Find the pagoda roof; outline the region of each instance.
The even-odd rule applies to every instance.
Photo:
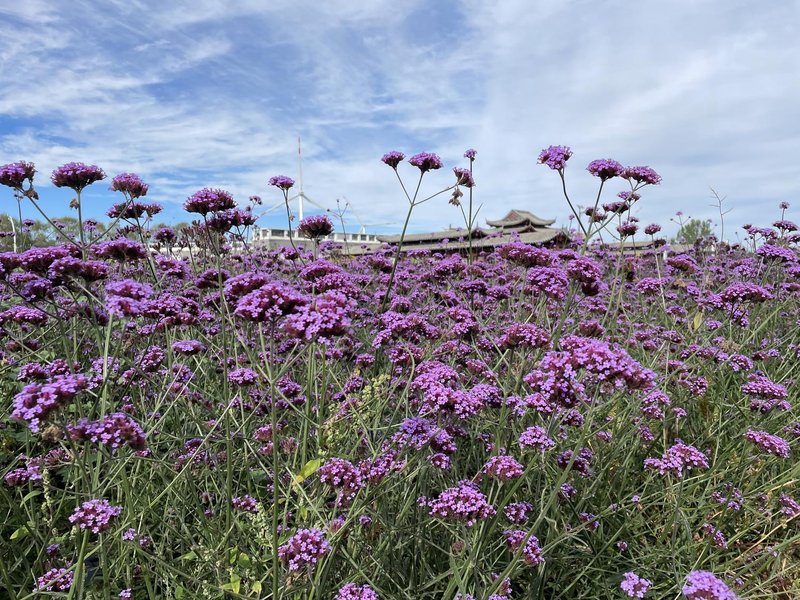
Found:
[[[542,227],[546,227],[555,223],[555,219],[543,219],[528,211],[517,209],[511,209],[506,216],[498,220],[487,220],[486,222],[489,226],[502,228],[513,227],[517,227],[529,224],[535,226]]]

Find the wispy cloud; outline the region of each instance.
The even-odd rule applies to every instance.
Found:
[[[400,222],[406,207],[392,174],[378,159],[388,149],[438,151],[452,167],[467,147],[478,148],[476,194],[488,218],[517,205],[563,221],[567,215],[556,176],[534,162],[539,149],[553,143],[571,145],[575,151],[568,176],[576,197],[588,205],[597,182],[582,170],[592,158],[612,157],[626,163],[651,164],[665,177],[663,185],[648,192],[639,211],[640,219],[665,222],[678,210],[702,218],[713,218],[709,187],[728,197],[730,223],[766,220],[778,201],[796,198],[800,179],[800,124],[794,117],[800,94],[792,79],[800,45],[793,27],[800,15],[798,3],[774,3],[751,10],[750,2],[714,0],[649,3],[568,1],[534,6],[527,2],[372,2],[281,0],[275,2],[198,0],[190,8],[146,0],[76,1],[67,12],[54,0],[34,0],[0,7],[0,60],[9,67],[0,71],[0,160],[34,159],[42,172],[74,159],[101,164],[108,172],[137,171],[150,182],[154,197],[172,204],[171,216],[179,218],[178,202],[202,185],[226,186],[243,199],[255,192],[269,198],[266,179],[276,173],[296,174],[296,136],[303,135],[306,192],[333,208],[337,197],[346,196],[368,222]],[[423,206],[413,223],[417,229],[456,224],[460,215],[444,200]],[[450,184],[450,170],[430,175],[430,189]]]

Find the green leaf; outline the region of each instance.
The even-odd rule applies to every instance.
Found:
[[[196,560],[198,558],[197,555],[194,551],[191,551],[179,557],[179,560],[188,561]]]
[[[256,594],[260,594],[262,590],[262,583],[259,581],[255,581],[252,585],[251,587],[252,591],[256,593]]]
[[[30,492],[22,499],[22,504],[24,504],[29,500],[33,498],[42,494],[42,490],[34,490]]]
[[[251,560],[249,556],[243,552],[240,552],[238,558],[238,565],[244,568],[249,568],[252,564]]]
[[[321,459],[317,458],[309,461],[304,465],[300,472],[300,476],[304,479],[315,473],[320,467],[322,463]]]
[[[232,591],[238,594],[240,591],[241,583],[241,579],[239,575],[234,573],[235,574],[231,574],[231,581]]]
[[[176,600],[180,600],[184,597],[185,591],[185,589],[181,586],[177,586],[176,589],[175,594]]]
[[[29,529],[25,526],[21,526],[10,535],[10,540],[15,540],[20,539],[29,535]]]

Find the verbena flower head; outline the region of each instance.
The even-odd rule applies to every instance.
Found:
[[[682,593],[687,600],[737,600],[737,597],[724,582],[708,571],[692,571],[687,575],[685,584],[682,589]]]
[[[541,151],[538,157],[538,163],[547,165],[551,170],[562,170],[565,166],[568,159],[572,156],[572,152],[569,147],[561,146],[549,146],[549,147]]]
[[[475,149],[469,149],[465,151],[464,156],[466,158],[470,160],[470,161],[474,161],[476,157],[477,153]]]
[[[594,176],[598,177],[604,181],[614,177],[619,176],[624,169],[623,165],[616,161],[611,159],[597,159],[589,163],[586,170]]]
[[[502,532],[510,548],[514,551],[516,551],[522,548],[522,555],[525,563],[531,566],[536,566],[544,563],[545,561],[542,555],[542,551],[537,537],[522,530],[510,530]]]
[[[788,442],[782,438],[778,436],[770,434],[764,431],[760,431],[748,430],[744,437],[765,452],[783,458],[788,458],[790,454],[790,446]]]
[[[418,167],[422,173],[424,173],[430,170],[436,170],[442,167],[443,164],[439,156],[433,153],[423,152],[411,157],[408,162],[412,165]]]
[[[396,169],[399,164],[405,157],[404,153],[397,151],[390,151],[381,158],[382,162],[394,169]]]
[[[135,451],[143,450],[146,446],[144,431],[134,419],[125,413],[112,413],[97,421],[90,421],[84,418],[74,425],[67,426],[67,431],[71,440],[75,441],[92,443],[98,445],[104,445],[114,450],[126,445]]]
[[[0,166],[0,185],[4,185],[16,189],[22,189],[26,180],[31,183],[36,172],[34,164],[30,162],[21,161]]]
[[[313,570],[320,558],[330,551],[330,544],[325,537],[324,532],[318,529],[300,529],[282,545],[278,548],[278,554],[281,561],[288,566],[290,571],[299,571],[304,569]]]
[[[476,524],[478,520],[484,520],[493,516],[497,511],[489,504],[486,497],[474,482],[464,480],[454,487],[447,489],[440,493],[438,497],[427,502],[431,516],[445,520],[461,522],[470,527]]]
[[[483,468],[483,472],[489,477],[501,481],[507,481],[519,478],[524,472],[524,466],[511,456],[505,455],[499,455],[491,458],[487,461]]]
[[[274,176],[270,178],[268,184],[271,186],[277,187],[287,192],[291,188],[292,188],[295,182],[293,179],[287,176],[280,175],[278,176]]]
[[[130,173],[120,173],[113,178],[110,190],[117,191],[127,194],[133,199],[145,196],[148,192],[149,186],[143,182],[138,175]]]
[[[669,472],[680,478],[683,474],[684,470],[690,470],[695,469],[704,470],[709,468],[708,458],[699,450],[692,446],[680,442],[675,444],[667,450],[661,459],[649,458],[645,459],[644,464],[646,469],[658,470],[660,475],[664,475]]]
[[[644,598],[644,595],[652,584],[651,580],[639,577],[635,572],[627,572],[623,575],[624,578],[619,587],[631,598]]]
[[[658,224],[650,224],[645,227],[644,232],[645,234],[650,235],[654,235],[659,232],[661,231],[662,227]]]
[[[634,181],[638,184],[645,184],[656,185],[661,183],[662,177],[651,168],[647,166],[635,166],[631,167],[625,167],[620,174],[622,178]]]
[[[299,234],[306,238],[315,239],[326,237],[332,233],[334,229],[333,224],[327,215],[314,215],[301,220],[298,227]]]
[[[235,201],[229,192],[219,189],[203,188],[188,198],[184,203],[184,208],[187,212],[205,215],[209,213],[234,208],[235,206]]]
[[[121,506],[113,506],[105,499],[87,501],[77,508],[69,518],[70,522],[76,525],[81,529],[88,530],[96,534],[102,533],[108,529],[113,519],[120,515],[123,510]]]
[[[52,183],[57,187],[67,187],[79,192],[92,183],[105,179],[106,175],[100,167],[93,165],[88,165],[73,162],[61,166],[54,170],[51,176]]]
[[[475,184],[473,176],[469,169],[461,167],[456,167],[452,170],[456,176],[457,184],[458,185],[468,188],[472,188]]]
[[[379,600],[379,596],[367,585],[358,585],[354,583],[349,583],[340,588],[334,600]]]
[[[62,567],[60,568],[52,568],[43,575],[37,578],[37,583],[34,592],[46,592],[69,591],[72,586],[74,575],[74,570]]]
[[[301,305],[305,302],[304,298],[283,284],[275,282],[266,284],[259,288],[241,297],[237,303],[234,313],[239,317],[256,322],[263,322],[282,317],[292,313],[296,307]]]

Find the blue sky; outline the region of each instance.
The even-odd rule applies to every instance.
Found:
[[[462,165],[464,149],[476,148],[476,200],[483,204],[481,218],[497,218],[514,206],[566,223],[567,210],[556,174],[535,162],[540,149],[554,143],[573,147],[567,183],[579,204],[592,203],[597,181],[583,170],[594,158],[613,158],[625,164],[649,164],[664,177],[661,187],[648,188],[636,212],[643,221],[667,224],[676,211],[717,222],[710,187],[726,198],[726,231],[747,222],[766,225],[778,217],[777,203],[786,200],[800,208],[800,87],[797,83],[800,48],[800,3],[724,0],[560,1],[506,0],[499,2],[301,0],[157,2],[138,0],[59,2],[55,0],[0,1],[0,162],[31,159],[39,167],[38,188],[49,212],[67,215],[69,195],[48,185],[51,169],[69,160],[98,164],[109,174],[134,171],[151,185],[150,198],[165,204],[164,220],[186,220],[180,205],[189,194],[203,186],[226,187],[241,202],[258,193],[268,206],[279,200],[278,191],[265,185],[272,174],[297,175],[297,135],[303,136],[305,193],[332,209],[337,198],[347,198],[364,223],[402,223],[406,207],[393,173],[378,160],[387,150],[438,152],[448,167],[427,177],[425,190],[433,192],[452,183],[451,167]],[[443,198],[420,207],[412,219],[412,229],[424,230],[459,224],[461,214]],[[114,199],[105,182],[94,185],[86,203],[89,213],[100,217]],[[281,224],[279,213],[261,223]],[[406,177],[415,177],[414,168],[404,164]],[[9,190],[0,199],[12,207]]]

